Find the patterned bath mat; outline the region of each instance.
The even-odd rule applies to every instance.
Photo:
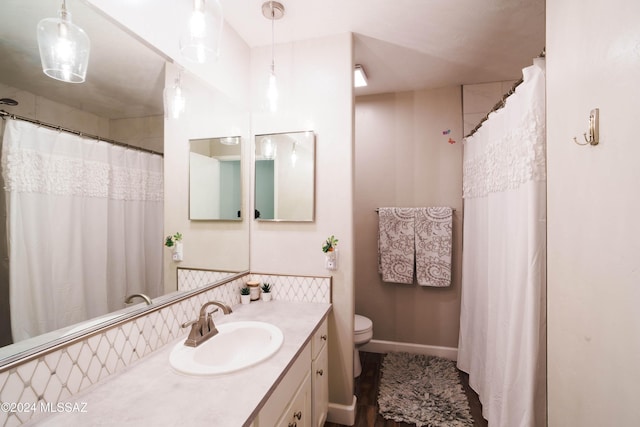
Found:
[[[378,403],[380,413],[384,418],[400,422],[413,423],[420,427],[473,427],[473,421],[467,399],[462,387],[454,361],[433,356],[429,356],[405,353],[396,353],[392,352],[384,356],[381,368],[382,373],[379,390]]]

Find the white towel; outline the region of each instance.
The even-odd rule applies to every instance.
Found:
[[[451,282],[452,225],[452,207],[429,207],[427,208],[416,208],[415,215],[416,272],[418,284],[424,286],[443,287],[450,286]]]
[[[379,208],[379,233],[378,237],[379,271],[384,282],[389,282],[407,284],[413,284],[414,272],[415,246],[414,219],[414,208]]]

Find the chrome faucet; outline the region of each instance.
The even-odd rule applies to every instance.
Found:
[[[142,299],[146,302],[147,305],[151,305],[152,303],[151,299],[146,295],[142,293],[136,293],[128,296],[125,300],[125,304],[127,304],[131,303],[134,298],[138,297]]]
[[[202,306],[200,310],[199,318],[181,325],[184,328],[191,326],[191,330],[184,344],[191,347],[196,347],[216,335],[218,331],[214,324],[212,313],[218,312],[218,308],[208,313],[206,309],[210,306],[216,306],[220,308],[225,315],[232,313],[232,309],[227,305],[218,301],[209,301]]]

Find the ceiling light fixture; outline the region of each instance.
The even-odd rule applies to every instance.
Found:
[[[66,8],[66,0],[63,0],[57,18],[44,18],[37,24],[37,38],[43,72],[48,76],[57,80],[72,83],[81,83],[85,81],[90,50],[90,40],[86,33],[79,27],[71,22],[71,15]]]
[[[281,19],[284,15],[285,8],[281,3],[273,1],[263,2],[262,9],[263,16],[271,21],[272,42],[271,51],[271,62],[269,80],[267,92],[267,99],[269,106],[269,110],[273,113],[277,111],[278,94],[275,70],[274,52],[275,38],[274,34],[275,20]]]
[[[367,77],[363,67],[359,64],[356,64],[354,71],[354,87],[363,87],[367,86]]]
[[[184,57],[193,62],[199,63],[212,62],[218,59],[219,54],[223,23],[223,13],[219,0],[193,0],[193,10],[187,27],[180,38],[180,51]]]
[[[173,85],[165,87],[163,95],[164,103],[165,118],[178,119],[186,110],[186,99],[185,92],[181,85],[181,74],[179,73],[175,80]]]

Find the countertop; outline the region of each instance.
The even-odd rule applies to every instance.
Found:
[[[194,427],[201,426],[240,427],[248,424],[258,413],[291,364],[331,309],[331,304],[278,301],[263,302],[257,301],[250,304],[234,306],[230,315],[216,317],[216,324],[245,320],[256,320],[271,323],[279,327],[284,335],[284,344],[272,357],[257,365],[234,373],[214,376],[191,376],[178,373],[169,365],[169,355],[174,346],[184,340],[189,333],[186,329],[183,336],[137,362],[121,372],[68,399],[64,403],[78,409],[84,408],[85,412],[62,412],[46,415],[33,420],[26,425],[54,427],[117,426],[138,427],[142,425]]]

